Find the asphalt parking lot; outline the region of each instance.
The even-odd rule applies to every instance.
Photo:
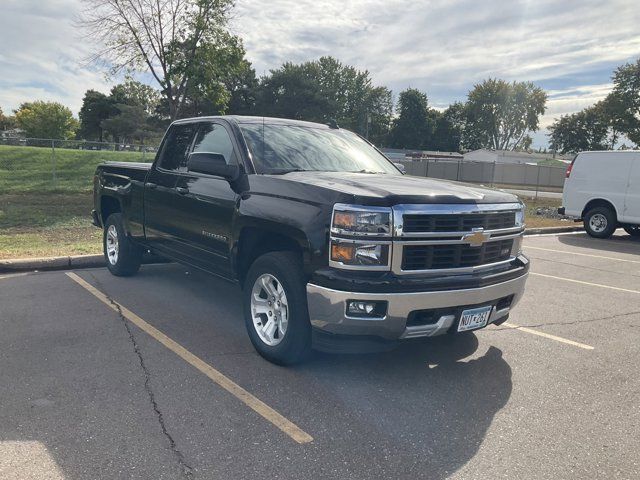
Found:
[[[532,262],[527,292],[506,325],[489,327],[470,335],[415,341],[387,354],[351,355],[316,354],[307,364],[285,369],[265,362],[252,350],[242,322],[238,287],[175,264],[148,265],[134,278],[114,278],[104,269],[0,276],[0,478],[45,478],[50,479],[137,478],[152,479],[197,478],[250,479],[481,478],[640,478],[640,254],[640,241],[620,232],[610,240],[594,240],[582,234],[526,237],[525,250]]]

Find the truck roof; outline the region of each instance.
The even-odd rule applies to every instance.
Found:
[[[261,124],[263,123],[271,125],[277,124],[282,125],[293,125],[302,126],[325,129],[331,128],[326,124],[290,119],[272,117],[252,116],[230,115],[221,115],[219,116],[207,116],[187,118],[174,121],[173,124],[178,124],[198,122],[205,120],[224,120],[238,124]]]

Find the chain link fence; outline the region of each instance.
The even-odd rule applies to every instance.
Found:
[[[91,190],[93,174],[97,165],[105,161],[140,162],[153,162],[157,146],[69,140],[31,138],[0,138],[0,193],[37,193],[50,191],[67,192],[82,192]]]
[[[152,162],[158,146],[69,140],[30,138],[0,138],[0,193],[44,192],[49,191],[71,192],[91,191],[93,174],[97,165],[105,161],[140,162]],[[561,191],[564,183],[565,167],[530,164],[514,164],[464,161],[459,159],[437,159],[421,158],[393,160],[404,165],[407,173],[411,175],[484,184],[492,186],[508,186],[538,191],[542,190]]]

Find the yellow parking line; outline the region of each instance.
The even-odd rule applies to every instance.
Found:
[[[539,273],[530,272],[530,275],[537,276],[570,282],[580,284],[597,287],[609,289],[619,291],[630,293],[640,294],[640,291],[636,290],[628,289],[601,284],[572,279]]]
[[[631,260],[613,257],[598,255],[581,253],[577,252],[563,250],[559,250],[539,247],[527,246],[525,244],[524,249],[534,249],[544,251],[559,253],[575,255],[588,257],[605,259],[619,261],[630,263],[636,263],[640,264],[640,261],[635,260]]]
[[[132,312],[123,306],[109,298],[90,284],[74,273],[69,272],[65,274],[105,304],[120,314],[209,378],[217,384],[300,444],[308,443],[314,441],[312,437],[286,418],[217,370]]]
[[[581,348],[588,350],[594,350],[593,346],[588,345],[578,342],[560,337],[543,332],[520,326],[509,322],[506,322],[501,325],[510,328],[517,329],[523,332],[528,333],[549,339]]]
[[[0,276],[0,280],[3,279],[5,279],[17,277],[28,275],[29,272],[23,272],[25,273],[21,273],[9,274]]]

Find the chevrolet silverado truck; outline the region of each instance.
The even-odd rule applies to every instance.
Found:
[[[108,162],[98,166],[94,178],[94,224],[103,229],[103,248],[108,269],[117,277],[136,274],[144,252],[150,252],[240,284],[246,328],[254,348],[265,358],[280,365],[302,361],[312,348],[327,351],[347,351],[392,346],[413,338],[465,332],[504,322],[523,294],[530,263],[520,250],[524,226],[523,203],[508,193],[450,181],[406,176],[368,141],[337,126],[263,117],[219,116],[174,121],[164,137],[153,164]]]

